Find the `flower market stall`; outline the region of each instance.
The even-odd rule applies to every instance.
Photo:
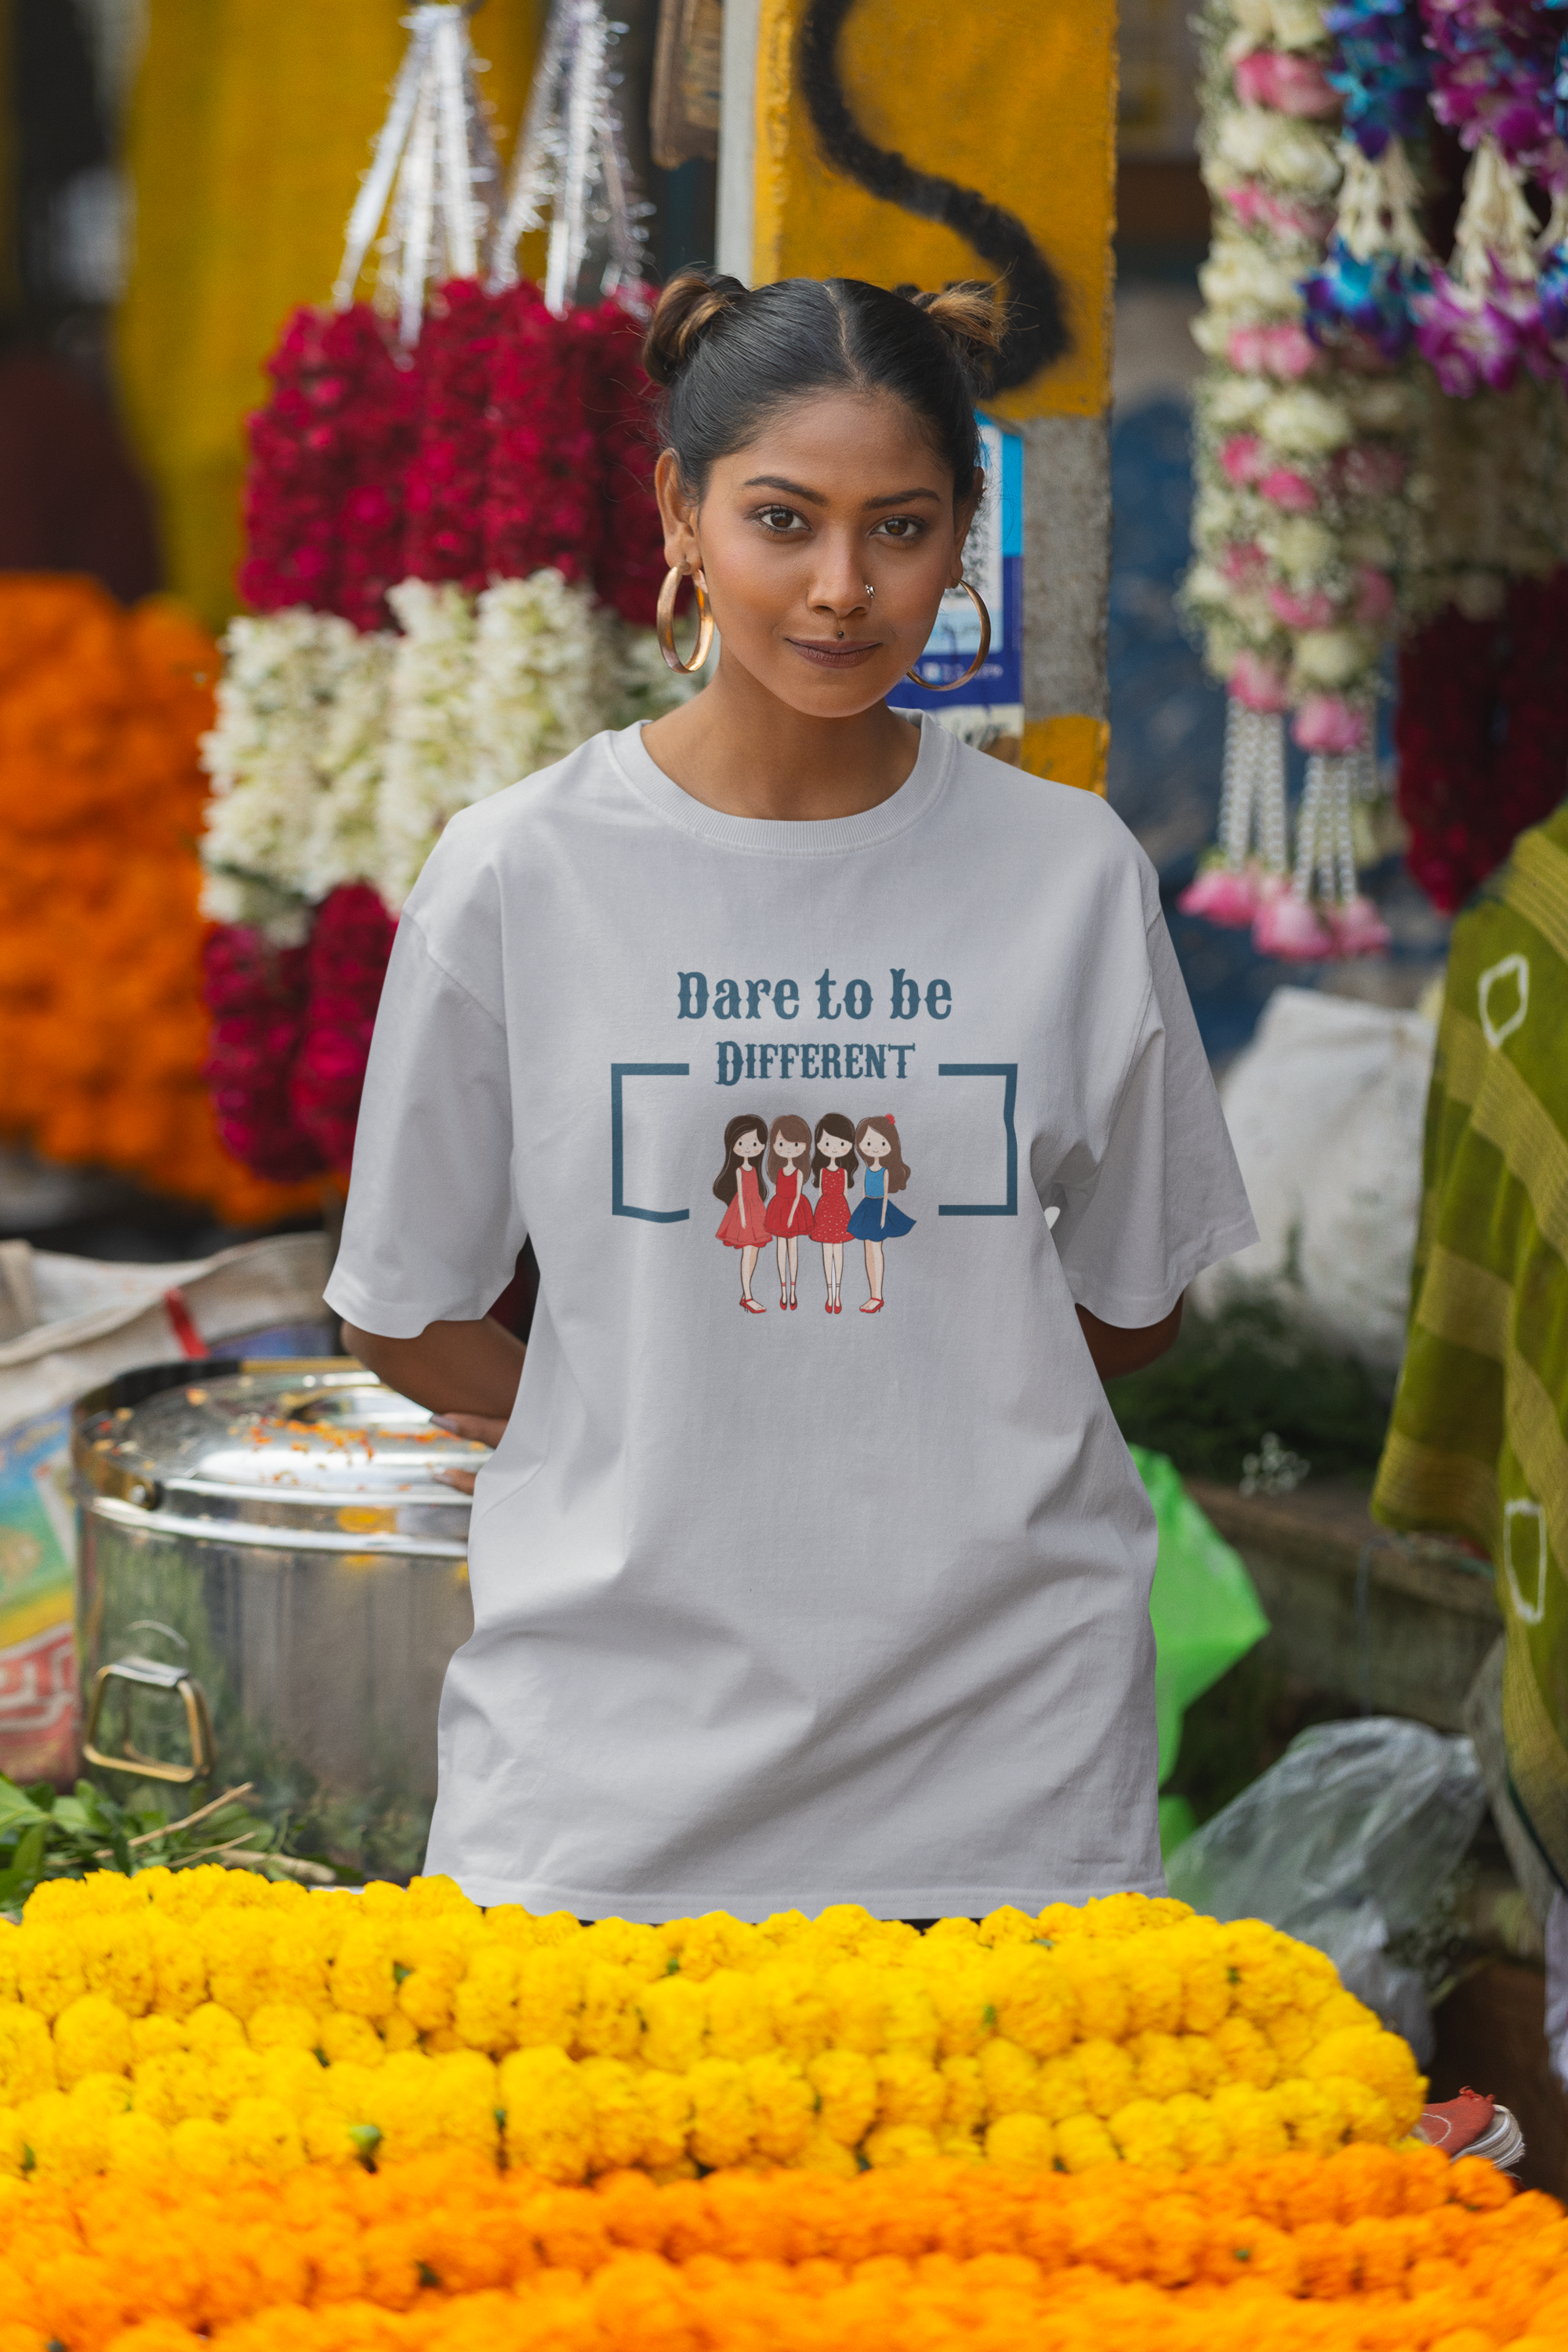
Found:
[[[1230,699],[1219,847],[1184,903],[1220,923],[1250,927],[1260,950],[1303,961],[1378,947],[1384,933],[1356,883],[1368,804],[1377,797],[1376,703],[1396,658],[1398,796],[1413,875],[1447,912],[1563,795],[1568,772],[1568,51],[1556,0],[1210,0],[1205,13],[1204,169],[1217,216],[1197,334],[1210,363],[1197,402],[1199,488],[1186,603]],[[1286,727],[1309,763],[1290,851],[1285,789]]]
[[[332,1895],[201,1866],[46,1884],[0,1939],[0,2325],[6,2352],[169,2352],[198,2345],[626,2347],[924,2345],[1121,2341],[1173,2346],[1544,2347],[1568,2320],[1568,2224],[1551,2199],[1516,2196],[1503,2174],[1405,2139],[1422,2096],[1409,2052],[1342,1990],[1323,1957],[1255,1922],[1220,1927],[1173,1903],[1130,1896],[915,1929],[849,1908],[750,1925],[722,1915],[653,1927],[477,1909],[444,1880]]]

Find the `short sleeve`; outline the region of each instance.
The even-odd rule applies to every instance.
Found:
[[[412,906],[400,919],[375,1024],[357,1129],[351,1186],[339,1255],[325,1297],[333,1311],[365,1330],[388,1338],[414,1339],[436,1319],[474,1320],[486,1314],[511,1279],[526,1232],[514,1192],[511,1088],[505,1032],[494,1014],[438,963]]]
[[[1205,1266],[1252,1244],[1257,1232],[1205,1054],[1163,917],[1156,909],[1147,931],[1149,981],[1126,1071],[1098,1162],[1057,1189],[1056,1244],[1074,1301],[1102,1320],[1122,1328],[1141,1328],[1161,1320],[1173,1310],[1185,1287]]]

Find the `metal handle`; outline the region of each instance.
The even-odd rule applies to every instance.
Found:
[[[203,1687],[179,1665],[138,1656],[129,1656],[102,1666],[96,1675],[83,1743],[84,1759],[102,1770],[182,1785],[209,1777],[215,1768],[216,1753],[208,1703]],[[94,1743],[110,1683],[175,1692],[184,1701],[191,1753],[189,1765],[169,1764],[145,1756],[132,1743],[127,1727],[120,1755],[106,1753]],[[129,1697],[125,1714],[129,1723]]]

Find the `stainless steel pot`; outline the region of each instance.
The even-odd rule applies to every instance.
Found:
[[[287,1789],[290,1774],[313,1807],[396,1801],[419,1847],[436,1787],[437,1706],[447,1663],[473,1628],[466,1566],[469,1499],[433,1477],[439,1467],[474,1467],[485,1450],[453,1437],[349,1359],[286,1363],[170,1367],[128,1375],[83,1399],[76,1410],[73,1451],[79,1513],[78,1616],[90,1762],[137,1780],[251,1779]]]

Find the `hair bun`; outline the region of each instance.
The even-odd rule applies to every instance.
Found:
[[[669,280],[659,294],[642,347],[642,363],[648,376],[662,388],[670,384],[710,328],[745,295],[747,289],[735,278],[699,269],[687,269]]]
[[[1003,299],[996,288],[976,281],[955,281],[936,291],[919,291],[911,288],[900,288],[960,352],[968,367],[983,372],[989,358],[1000,349],[1005,321]]]

